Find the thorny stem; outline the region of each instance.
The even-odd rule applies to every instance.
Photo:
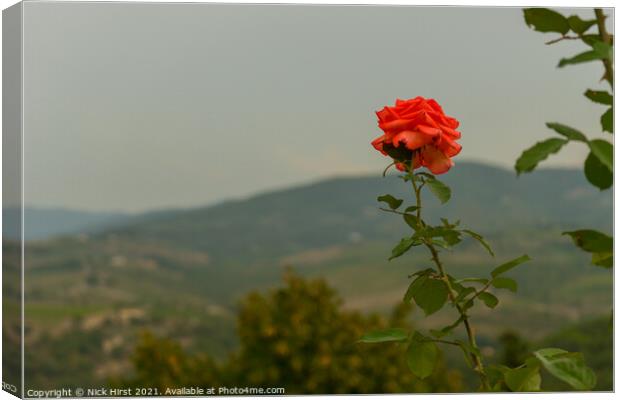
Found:
[[[612,36],[606,31],[605,20],[607,18],[602,9],[598,8],[594,9],[597,27],[599,32],[599,37],[603,43],[611,45],[612,43]],[[601,60],[604,66],[605,72],[602,79],[607,80],[612,88],[613,90],[613,65],[611,60],[607,58]],[[571,36],[564,34],[560,37],[546,42],[545,44],[549,45],[566,40],[577,40],[585,38],[583,33],[582,33],[577,36]]]
[[[606,16],[601,8],[596,8],[594,11],[595,13],[599,34],[601,41],[607,44],[611,45],[611,37],[607,31],[605,26],[605,22]],[[611,61],[608,57],[602,60],[605,68],[605,73],[603,78],[609,82],[613,90],[613,66]]]
[[[453,288],[448,276],[445,271],[442,263],[439,258],[438,252],[433,243],[425,240],[424,244],[429,250],[432,256],[432,260],[437,267],[441,277],[447,288],[449,298],[451,302],[460,314],[467,333],[469,345],[476,350],[477,348],[474,331],[470,323],[469,318],[466,312],[456,300]],[[474,362],[475,366],[475,370],[478,374],[483,388],[488,391],[490,387],[484,368],[482,360],[478,354],[470,353],[470,356]],[[416,185],[415,177],[413,173],[413,169],[410,169],[409,174],[416,197],[417,215],[419,229],[423,227],[423,223],[421,217],[421,209],[422,205],[421,194],[421,186]]]

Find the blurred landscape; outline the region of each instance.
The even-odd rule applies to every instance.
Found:
[[[287,267],[304,278],[324,278],[343,300],[342,309],[365,314],[389,315],[402,298],[409,282],[407,275],[428,266],[427,254],[416,252],[388,263],[390,249],[406,232],[404,224],[395,216],[383,215],[375,198],[388,192],[412,202],[408,187],[394,176],[354,176],[329,179],[200,208],[164,210],[135,215],[114,213],[83,213],[71,210],[26,209],[26,237],[30,239],[25,247],[26,386],[41,389],[76,385],[109,385],[121,376],[130,377],[136,375],[134,354],[144,331],[175,342],[188,354],[206,354],[217,363],[239,349],[238,308],[249,293],[280,287]],[[457,253],[443,256],[450,272],[459,277],[482,275],[500,263],[525,253],[533,259],[510,274],[520,284],[517,294],[499,293],[500,305],[492,312],[479,309],[473,316],[482,350],[491,357],[500,357],[501,337],[509,328],[518,339],[533,345],[543,344],[582,352],[599,376],[597,390],[612,390],[612,358],[610,318],[612,307],[612,272],[589,265],[589,256],[575,247],[562,231],[587,227],[612,232],[612,192],[600,192],[588,184],[578,169],[545,169],[517,178],[513,171],[482,164],[462,162],[442,178],[452,189],[452,200],[443,207],[431,197],[425,198],[430,219],[461,217],[461,225],[484,234],[497,255],[492,259],[475,241],[463,241]],[[454,320],[449,308],[426,319],[415,309],[407,313],[406,320],[420,329]],[[445,353],[445,368],[462,372],[464,388],[475,388],[460,354]],[[20,248],[5,236],[5,273],[19,273],[10,256]],[[395,387],[394,391],[430,390]],[[16,326],[4,326],[8,335]],[[568,390],[558,382],[556,390]],[[18,305],[7,303],[5,311]]]
[[[610,140],[601,129],[601,106],[580,95],[587,89],[608,91],[598,59],[560,72],[554,66],[585,50],[582,40],[564,40],[554,47],[545,44],[581,24],[592,24],[593,11],[585,8],[558,10],[573,16],[554,32],[534,32],[518,7],[452,7],[182,4],[23,2],[14,48],[15,92],[14,126],[3,126],[14,147],[5,146],[3,214],[3,381],[21,381],[21,334],[24,327],[26,389],[117,387],[243,386],[284,388],[287,394],[445,392],[475,391],[479,382],[458,349],[444,348],[434,373],[423,382],[412,376],[399,344],[361,344],[356,341],[366,331],[394,327],[426,331],[456,320],[449,306],[425,319],[421,310],[401,302],[412,273],[429,267],[428,254],[417,249],[389,263],[390,251],[409,230],[398,216],[380,212],[377,197],[389,193],[413,203],[411,190],[394,175],[379,176],[388,159],[373,151],[369,142],[380,133],[373,110],[416,95],[434,99],[461,124],[463,149],[451,171],[441,177],[452,189],[452,199],[445,207],[425,192],[425,220],[436,225],[442,216],[484,235],[497,254],[494,258],[468,237],[453,251],[442,250],[441,258],[455,278],[485,275],[504,262],[527,253],[532,260],[507,273],[519,283],[518,292],[491,290],[500,298],[498,308],[473,307],[472,322],[485,362],[517,367],[534,348],[555,347],[582,353],[597,375],[596,390],[612,390],[612,271],[590,265],[590,255],[578,249],[562,231],[591,228],[610,233],[613,225],[613,190],[600,192],[584,179],[583,162],[591,149],[581,143],[570,143],[543,163],[546,168],[517,177],[512,166],[523,150],[551,134],[544,123],[555,120],[595,138]],[[545,390],[571,390],[567,384],[543,374]],[[25,324],[21,326],[21,295],[26,297]],[[608,8],[608,31],[612,32],[613,10]],[[449,339],[463,339],[461,326]]]

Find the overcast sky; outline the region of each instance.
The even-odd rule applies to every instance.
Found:
[[[398,98],[435,97],[447,113],[461,121],[463,151],[454,162],[476,160],[511,168],[522,149],[553,134],[544,127],[545,121],[561,121],[594,135],[600,132],[598,117],[605,110],[580,96],[588,88],[605,87],[597,81],[603,72],[599,63],[556,69],[558,59],[586,50],[576,40],[547,47],[544,42],[556,36],[536,33],[525,26],[520,9],[388,7],[213,5],[202,4],[25,3],[25,195],[27,204],[83,209],[140,211],[173,206],[197,206],[336,175],[379,173],[388,162],[370,147],[370,141],[379,135],[374,111]],[[586,151],[574,144],[544,165],[551,166],[577,166],[582,164]],[[588,17],[590,9],[577,12]]]

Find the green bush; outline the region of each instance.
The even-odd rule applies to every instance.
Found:
[[[410,307],[402,305],[396,308],[389,318],[346,310],[336,292],[328,286],[324,280],[306,280],[290,272],[285,275],[285,286],[273,290],[266,294],[255,292],[246,296],[241,303],[238,318],[239,349],[224,361],[216,364],[207,354],[188,354],[174,341],[144,333],[132,358],[135,371],[134,376],[124,382],[124,386],[157,387],[163,393],[166,389],[187,386],[218,387],[284,387],[287,394],[448,392],[461,390],[461,376],[456,370],[447,370],[443,363],[439,364],[431,377],[421,382],[408,373],[403,350],[398,343],[391,346],[360,345],[354,341],[369,330],[398,326],[408,328],[407,315]]]

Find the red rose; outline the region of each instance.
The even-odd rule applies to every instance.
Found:
[[[412,164],[414,169],[423,166],[427,168],[434,174],[441,174],[447,172],[454,164],[451,158],[457,155],[462,147],[455,141],[461,137],[460,132],[455,130],[460,124],[457,120],[444,114],[443,110],[434,99],[426,99],[419,96],[413,99],[405,100],[397,99],[394,107],[385,107],[376,113],[379,121],[378,125],[384,131],[384,135],[374,140],[372,144],[378,151],[393,158],[399,170],[408,170]]]

